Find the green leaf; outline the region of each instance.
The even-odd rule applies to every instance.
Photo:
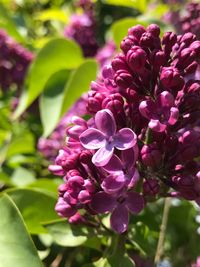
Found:
[[[12,183],[17,186],[24,186],[29,184],[33,182],[34,180],[35,182],[35,178],[34,173],[29,170],[28,170],[24,168],[20,167],[16,169],[13,174],[11,178]]]
[[[7,150],[6,157],[8,158],[14,155],[18,154],[33,153],[35,150],[35,142],[33,134],[27,130],[25,130],[20,133],[16,135],[12,136],[12,138]]]
[[[89,233],[89,230],[85,227],[80,227],[77,225],[74,226],[67,223],[67,220],[57,220],[44,225],[45,227],[52,236],[55,242],[59,245],[66,247],[75,247],[81,245],[87,241],[88,237],[92,235],[92,233],[91,228]]]
[[[87,264],[83,266],[86,267],[134,267],[135,265],[133,261],[127,256],[129,255],[124,255],[120,260],[115,257],[112,257],[112,256],[108,258],[102,258],[95,262],[91,264]]]
[[[141,12],[145,12],[145,11],[147,7],[147,0],[104,0],[102,1],[106,4],[121,6],[123,6],[137,9]]]
[[[6,30],[9,35],[10,35],[16,40],[20,42],[24,43],[25,40],[24,39],[19,33],[16,27],[14,22],[11,17],[8,10],[4,7],[4,5],[0,3],[0,28],[2,28]]]
[[[61,183],[62,185],[62,179],[50,179],[52,180],[45,178],[41,178],[32,183],[27,186],[30,188],[41,189],[57,194],[58,190],[58,187]]]
[[[48,42],[39,52],[33,62],[29,71],[28,77],[26,82],[27,88],[23,93],[20,99],[20,102],[18,107],[14,114],[14,119],[20,116],[24,111],[39,95],[44,89],[47,82],[52,75],[60,70],[77,68],[83,61],[82,53],[80,48],[74,41],[61,38],[57,38]]]
[[[53,8],[51,9],[44,10],[36,15],[36,19],[43,21],[53,20],[57,20],[63,22],[65,25],[68,22],[69,14],[65,14],[67,13],[65,9],[65,13],[64,11],[60,9]]]
[[[12,199],[15,203],[19,209],[21,213],[29,231],[32,234],[46,233],[46,229],[41,224],[47,221],[58,219],[58,217],[55,211],[54,210],[57,199],[57,198],[56,194],[53,194],[48,191],[35,189],[10,189],[5,192],[12,198]]]
[[[143,19],[139,17],[138,17],[136,18],[124,18],[117,21],[112,25],[111,30],[112,31],[114,40],[117,46],[120,47],[120,44],[123,39],[127,34],[128,33],[128,29],[138,24],[140,24],[146,27],[149,24]]]
[[[88,91],[91,81],[96,79],[96,78],[98,67],[96,60],[88,59],[73,72],[71,74],[67,85],[65,89],[65,96],[63,102],[61,113],[62,117],[66,112],[73,104],[83,93]]]
[[[4,195],[0,199],[0,212],[1,216],[0,225],[0,267],[9,267],[13,266],[18,267],[42,267],[43,265],[39,258],[35,247],[28,233],[22,218],[17,208],[11,199],[8,196]]]
[[[69,71],[67,70],[61,70],[61,71],[54,73],[50,78],[45,86],[44,92],[43,93],[40,98],[40,114],[42,123],[44,130],[43,136],[47,137],[53,130],[56,126],[60,116],[62,105],[64,94],[64,88],[67,81],[67,79],[69,75]]]

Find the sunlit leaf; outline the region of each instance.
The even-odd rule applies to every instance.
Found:
[[[62,70],[58,72],[57,72],[51,76],[46,85],[43,93],[40,98],[40,114],[43,127],[44,131],[43,136],[47,136],[50,134],[57,124],[58,120],[59,120],[64,96],[64,89],[69,75],[69,71],[67,70]]]
[[[104,3],[112,5],[123,6],[137,9],[141,12],[145,12],[145,11],[147,7],[147,0],[103,0]]]
[[[43,265],[38,256],[37,251],[28,233],[24,223],[21,215],[19,211],[11,199],[8,196],[4,195],[0,197],[0,215],[1,213],[0,228],[1,233],[0,236],[0,267],[9,267],[13,266],[18,267],[42,267]]]
[[[28,89],[24,91],[20,99],[19,106],[15,112],[14,117],[15,118],[21,115],[24,111],[38,96],[44,89],[47,82],[52,75],[57,72],[64,69],[73,69],[79,66],[83,61],[81,50],[78,45],[74,42],[70,40],[59,38],[57,38],[50,41],[40,50],[32,64],[28,76],[26,83]]]
[[[40,189],[10,189],[6,191],[7,193],[12,199],[15,203],[19,209],[30,233],[35,234],[41,233],[45,233],[46,231],[44,227],[42,225],[44,222],[57,219],[58,217],[54,209],[57,199],[57,195],[49,192],[44,189],[38,190]]]
[[[60,220],[52,222],[49,223],[44,225],[45,227],[52,236],[55,242],[60,245],[62,246],[69,247],[73,247],[81,245],[86,242],[89,236],[92,236],[92,229],[91,227],[90,231],[85,227],[80,227],[77,225],[73,226],[68,223],[67,220],[63,219],[65,220]]]
[[[91,81],[96,79],[97,71],[97,64],[95,60],[89,59],[88,59],[78,68],[73,72],[71,74],[69,80],[65,89],[65,94],[64,98],[61,112],[61,116],[65,114],[65,113],[72,105],[83,93],[88,91]]]
[[[2,3],[0,3],[0,28],[2,28],[6,30],[9,35],[10,35],[16,40],[20,42],[24,42],[25,41],[23,37],[20,34],[17,29],[15,24],[10,15],[8,10],[6,9]]]

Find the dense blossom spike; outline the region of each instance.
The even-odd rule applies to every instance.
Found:
[[[33,54],[18,43],[13,40],[4,30],[0,29],[0,86],[3,90],[7,90],[13,85],[15,85],[18,89],[22,87],[28,67],[31,62],[33,58]]]
[[[94,12],[94,7],[92,2],[90,1],[79,1],[79,6],[83,9],[83,13],[81,14],[74,14],[71,16],[69,25],[67,25],[64,31],[64,35],[68,38],[70,38],[76,41],[81,47],[83,51],[84,56],[87,57],[91,57],[96,55],[99,46],[97,40],[96,36],[97,26],[95,17]]]
[[[169,32],[160,38],[160,28],[156,25],[151,23],[146,29],[140,25],[130,28],[127,35],[122,41],[121,46],[122,52],[116,55],[110,63],[102,69],[102,73],[95,82],[92,82],[85,105],[89,119],[85,120],[77,117],[71,119],[72,125],[68,126],[66,143],[60,151],[55,161],[49,168],[54,174],[63,176],[64,182],[59,188],[59,199],[56,206],[57,213],[72,222],[80,219],[78,211],[82,209],[83,216],[87,215],[87,222],[97,214],[111,214],[111,226],[114,231],[122,233],[128,229],[129,217],[134,216],[143,210],[148,201],[153,201],[160,197],[174,196],[196,201],[200,205],[200,165],[196,160],[200,155],[200,87],[199,82],[196,78],[196,70],[199,66],[200,44],[195,35],[187,33],[179,36]]]

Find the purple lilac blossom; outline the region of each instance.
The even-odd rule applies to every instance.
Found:
[[[121,50],[102,71],[102,75],[94,82],[92,82],[86,103],[87,112],[89,116],[88,120],[72,116],[72,125],[67,128],[67,134],[66,143],[60,151],[54,163],[48,167],[54,174],[62,176],[64,181],[59,190],[59,198],[56,208],[58,214],[70,219],[81,210],[83,216],[87,222],[94,220],[96,214],[111,214],[111,228],[118,233],[122,233],[128,230],[129,216],[134,216],[144,209],[148,202],[163,197],[171,196],[193,200],[200,205],[200,165],[196,160],[200,155],[200,83],[195,78],[196,69],[199,68],[200,44],[195,35],[191,33],[177,35],[168,31],[160,38],[160,29],[156,24],[151,24],[145,29],[141,24],[128,29],[128,35],[121,41]]]
[[[31,62],[33,58],[33,54],[18,43],[13,40],[4,30],[0,29],[0,83],[0,87],[4,90],[8,90],[11,86],[15,85],[18,89],[22,87],[28,67]]]
[[[98,49],[98,45],[96,37],[96,24],[94,16],[93,11],[89,11],[82,14],[73,14],[70,19],[70,24],[66,26],[65,31],[64,29],[64,34],[66,37],[74,40],[79,44],[82,49],[83,53],[85,57],[91,57],[96,55]]]
[[[189,32],[194,33],[199,40],[200,38],[200,5],[197,1],[194,1],[186,3],[177,11],[178,10],[174,11],[173,10],[169,12],[165,15],[165,19],[167,22],[172,24],[175,28],[177,33],[179,34],[183,34]]]

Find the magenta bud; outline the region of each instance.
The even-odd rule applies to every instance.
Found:
[[[68,220],[70,224],[82,224],[86,222],[84,221],[86,221],[84,217],[77,212],[75,215],[71,216]]]
[[[93,193],[96,189],[95,184],[94,186],[94,182],[93,184],[92,181],[88,179],[87,178],[84,182],[84,186],[89,193]]]
[[[158,149],[156,144],[151,144],[149,145],[144,145],[141,150],[141,156],[143,164],[150,167],[155,167],[159,165],[161,161],[162,157],[160,150]]]
[[[126,53],[130,50],[132,46],[137,45],[138,45],[138,40],[133,36],[128,36],[124,38],[120,45],[120,48],[124,51],[122,52]]]
[[[123,88],[127,88],[131,86],[133,79],[132,75],[126,70],[118,70],[115,74],[115,81],[117,85]]]
[[[90,193],[86,190],[82,190],[78,195],[78,199],[82,204],[86,204],[90,202],[91,201],[91,197]]]
[[[159,37],[160,33],[160,27],[158,25],[154,24],[150,24],[147,28],[147,31],[151,33],[153,36],[158,37]]]
[[[77,211],[76,208],[73,207],[66,203],[63,198],[59,198],[57,202],[55,207],[55,211],[57,212],[59,216],[64,217],[70,217],[74,215]]]
[[[152,178],[145,180],[143,183],[143,191],[144,195],[153,196],[157,195],[159,193],[160,187],[158,180],[153,178]]]
[[[146,29],[141,25],[137,25],[133,27],[128,29],[128,35],[132,36],[138,39],[139,40],[144,32],[146,32]]]
[[[147,57],[146,53],[143,49],[138,46],[133,46],[128,52],[126,56],[126,59],[129,66],[132,70],[137,72],[144,68],[144,66],[146,62]]]
[[[181,76],[179,71],[175,68],[171,67],[165,67],[161,69],[163,70],[162,71],[160,77],[161,82],[165,90],[166,89],[175,88],[177,90],[181,90],[184,84],[184,80],[182,76]]]
[[[125,56],[122,54],[118,54],[117,57],[116,55],[112,61],[112,67],[114,71],[117,71],[123,69],[128,70],[128,66],[127,65]]]
[[[54,174],[59,176],[63,176],[65,173],[65,172],[61,166],[57,165],[49,165],[48,170]]]

